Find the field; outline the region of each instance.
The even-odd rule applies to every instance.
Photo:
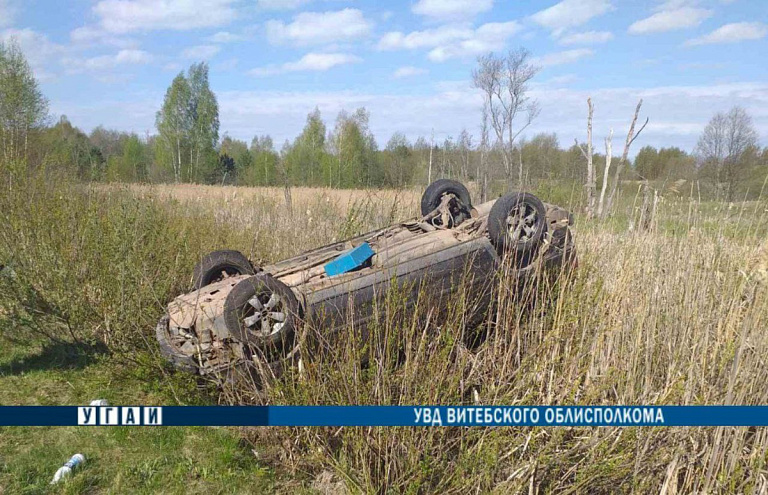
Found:
[[[475,348],[465,345],[461,290],[448,309],[448,321],[438,327],[423,313],[405,314],[396,293],[389,297],[373,330],[383,337],[364,367],[353,333],[333,350],[306,362],[306,370],[269,383],[267,402],[278,404],[767,404],[768,306],[768,203],[701,203],[689,192],[663,190],[648,232],[638,228],[638,202],[633,185],[627,184],[615,215],[604,223],[577,216],[574,230],[580,264],[578,270],[531,296],[538,299],[533,312],[514,302],[509,279],[500,276],[496,310],[483,343]],[[293,188],[290,211],[282,189],[202,186],[87,186],[33,177],[5,185],[0,204],[0,320],[0,404],[81,404],[100,397],[115,403],[202,404],[251,400],[247,390],[217,391],[169,368],[159,356],[152,332],[166,302],[189,287],[192,267],[202,254],[221,247],[239,249],[261,264],[415,215],[421,191],[352,191]],[[0,428],[0,493],[47,493],[50,476],[72,453],[82,451],[91,461],[63,487],[68,493],[183,492],[244,493],[274,489],[278,491],[572,493],[764,493],[768,488],[768,432],[763,428],[449,428],[236,429],[202,428],[149,430],[52,428]],[[544,199],[578,210],[581,188],[551,185],[535,190]]]

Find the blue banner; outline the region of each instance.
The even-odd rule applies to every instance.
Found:
[[[115,425],[142,426],[420,426],[768,426],[768,406],[0,406],[0,426],[111,426]]]

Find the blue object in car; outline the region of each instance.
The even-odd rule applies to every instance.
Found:
[[[324,265],[324,269],[327,276],[331,277],[352,271],[363,266],[375,253],[367,242],[363,242],[362,244],[342,254],[333,260]]]

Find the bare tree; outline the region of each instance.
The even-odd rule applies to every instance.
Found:
[[[599,201],[597,205],[597,216],[604,219],[611,209],[621,175],[628,158],[628,153],[631,145],[648,123],[648,118],[636,134],[635,126],[642,103],[642,98],[638,103],[627,136],[623,153],[615,171],[610,194],[606,203],[606,195],[612,158],[612,145],[613,129],[605,140],[606,152],[606,161]],[[593,163],[592,130],[593,113],[594,107],[590,97],[587,101],[589,110],[587,124],[587,151],[576,141],[578,147],[587,161],[587,181],[585,186],[587,191],[587,206],[586,211],[588,219],[594,217],[596,203],[595,199],[596,189],[595,169]]]
[[[488,127],[488,117],[487,104],[484,104],[482,114],[481,139],[480,146],[480,157],[477,175],[477,179],[480,183],[481,203],[487,201],[488,173],[489,134]]]
[[[432,179],[433,156],[434,142],[434,129],[433,127],[431,134],[430,144],[429,161],[428,175],[428,179],[427,183],[431,185]]]
[[[741,177],[744,166],[744,156],[749,148],[756,146],[757,140],[757,134],[751,118],[743,108],[735,106],[727,114],[719,113],[715,114],[705,128],[697,144],[696,152],[703,166],[711,168],[716,181],[725,187],[726,199],[733,202],[737,183]]]
[[[459,154],[460,164],[460,177],[465,180],[469,177],[469,173],[472,144],[472,135],[469,134],[466,129],[462,129],[458,139],[457,148]]]
[[[596,184],[593,160],[592,133],[592,124],[594,107],[591,98],[587,98],[588,109],[587,132],[587,147],[586,151],[575,139],[576,144],[587,161],[587,176],[585,185],[587,197],[587,204],[586,213],[588,218],[594,217]]]
[[[502,152],[502,158],[507,178],[511,184],[513,175],[513,154],[517,137],[527,128],[539,113],[538,103],[528,98],[529,81],[538,73],[539,68],[529,62],[530,54],[525,48],[508,51],[507,56],[497,56],[491,53],[478,58],[478,66],[473,72],[473,85],[482,91],[487,115],[496,137],[496,144]],[[523,170],[521,160],[518,167],[518,180],[521,187],[523,183]]]
[[[620,160],[617,166],[612,183],[611,192],[608,198],[607,207],[602,212],[602,216],[605,217],[611,210],[615,196],[616,195],[621,174],[628,160],[629,149],[634,141],[641,133],[648,123],[649,119],[648,118],[635,134],[635,128],[637,120],[643,101],[641,98],[636,107],[633,117],[625,142],[625,146]]]
[[[604,172],[601,191],[597,209],[597,216],[602,219],[607,209],[604,208],[605,198],[606,191],[608,187],[608,181],[612,159],[612,145],[613,129],[610,129],[609,136],[605,138],[605,147],[606,151]]]
[[[277,170],[283,185],[284,199],[289,216],[293,214],[292,204],[291,185],[290,175],[286,165],[286,156],[290,153],[291,145],[287,139],[284,144],[277,162]]]

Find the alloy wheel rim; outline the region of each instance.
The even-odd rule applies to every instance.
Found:
[[[510,212],[507,217],[507,227],[510,238],[513,242],[528,242],[532,240],[537,230],[538,214],[533,206],[522,203],[515,206]]]
[[[282,298],[279,294],[272,292],[263,292],[255,295],[247,301],[245,314],[242,320],[244,327],[249,331],[260,337],[265,338],[278,333],[285,325],[287,317]]]

